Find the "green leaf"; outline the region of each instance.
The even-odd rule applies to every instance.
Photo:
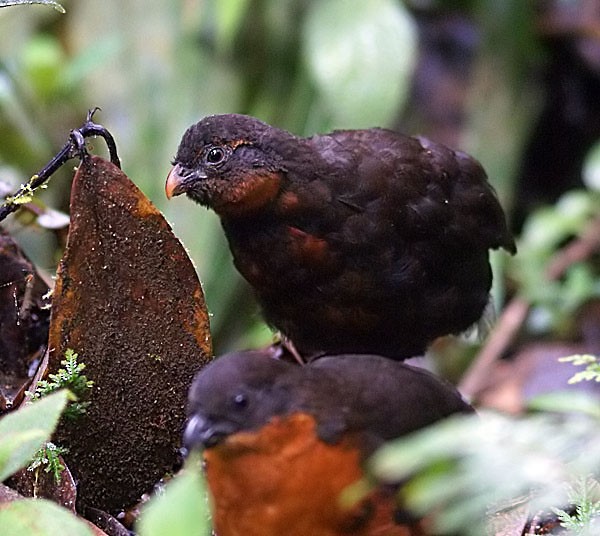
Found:
[[[432,463],[438,464],[451,459],[453,455],[461,451],[464,442],[463,435],[467,429],[473,438],[480,427],[478,417],[461,415],[448,418],[433,426],[406,436],[401,440],[389,443],[374,454],[370,463],[371,468],[378,479],[388,482],[397,482],[405,478],[409,474],[422,469]]]
[[[3,417],[0,421],[0,481],[2,481],[29,463],[42,444],[50,437],[67,402],[67,391],[61,391],[37,402],[26,406]]]
[[[411,17],[401,3],[394,0],[329,0],[325,2],[313,2],[305,27],[305,53],[308,64],[316,83],[332,113],[336,124],[346,128],[356,128],[388,125],[402,105],[407,95],[415,60],[417,40],[415,26]]]
[[[48,5],[52,7],[61,13],[66,13],[64,7],[57,2],[50,0],[0,0],[0,8],[4,7],[20,5],[43,4]]]
[[[50,501],[41,499],[25,499],[3,505],[0,511],[0,526],[2,530],[2,536],[54,536],[58,535],[65,536],[93,536],[93,532],[84,522],[77,518],[68,510]]]
[[[556,391],[539,395],[528,402],[527,409],[531,410],[571,414],[579,413],[600,420],[600,406],[598,402],[598,397],[582,391]]]
[[[465,536],[480,536],[487,533],[485,525],[491,511],[505,508],[519,498],[526,497],[531,511],[568,504],[564,484],[598,472],[600,464],[598,417],[590,418],[584,412],[572,416],[572,411],[566,415],[559,413],[537,413],[518,418],[490,412],[482,412],[477,416],[454,417],[384,446],[369,461],[367,475],[384,482],[408,482],[401,489],[403,505],[418,515],[432,514],[432,522],[442,533],[455,532]],[[573,407],[578,407],[577,399],[572,397]],[[567,400],[560,403],[567,409]]]
[[[186,464],[186,468],[167,485],[165,494],[154,497],[144,508],[136,528],[140,536],[162,536],[166,534],[170,536],[207,536],[210,532],[210,528],[207,497],[201,476],[201,468],[198,460],[190,458]]]

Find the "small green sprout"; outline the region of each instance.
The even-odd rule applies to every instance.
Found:
[[[66,419],[72,420],[86,413],[90,401],[82,401],[92,387],[94,382],[88,379],[82,372],[85,368],[85,363],[77,363],[78,354],[71,349],[67,349],[65,353],[65,358],[61,363],[65,367],[59,369],[57,373],[49,375],[49,380],[41,380],[37,382],[37,386],[32,394],[32,399],[36,400],[62,388],[68,389],[73,396],[73,401],[69,403],[63,414]]]
[[[10,196],[6,197],[5,202],[6,205],[20,205],[30,203],[33,199],[34,191],[31,185],[33,181],[39,177],[37,175],[33,175],[30,179],[28,183],[21,186],[19,193],[14,196]]]
[[[582,381],[593,381],[600,382],[600,359],[596,356],[588,354],[578,354],[558,359],[562,362],[570,362],[576,366],[587,366],[584,370],[576,373],[573,377],[569,379],[569,384],[578,383]]]
[[[37,451],[27,469],[29,471],[35,471],[35,481],[34,488],[37,488],[37,484],[39,477],[39,473],[42,468],[47,473],[51,473],[56,484],[59,484],[61,480],[61,475],[65,468],[65,466],[61,463],[60,456],[68,452],[68,449],[58,446],[51,442],[47,442]]]
[[[553,509],[561,522],[561,526],[568,530],[570,534],[578,536],[597,534],[597,531],[600,526],[600,486],[599,482],[591,477],[581,479],[575,484],[568,489],[568,500],[575,508],[575,512],[571,513],[558,509]]]

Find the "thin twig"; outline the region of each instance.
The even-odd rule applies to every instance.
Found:
[[[17,210],[22,204],[18,200],[29,195],[48,180],[57,170],[69,160],[77,157],[84,158],[87,154],[85,146],[85,138],[95,136],[101,136],[106,142],[109,152],[111,162],[120,168],[120,162],[113,136],[102,126],[93,122],[93,115],[100,109],[96,107],[88,112],[86,122],[78,129],[72,130],[69,135],[69,139],[61,149],[40,172],[33,176],[27,183],[22,185],[14,195],[8,197],[6,202],[0,208],[0,221],[4,220],[8,215]]]
[[[546,276],[548,280],[556,280],[563,276],[572,265],[588,258],[595,252],[600,250],[600,217],[597,217],[589,223],[578,238],[572,242],[566,245],[553,256],[548,265],[546,272]]]
[[[498,360],[515,337],[527,317],[530,305],[523,297],[514,297],[507,305],[499,318],[495,328],[491,333],[486,343],[463,377],[459,385],[459,390],[472,402],[480,392],[487,387],[490,379],[490,368],[496,360]]]

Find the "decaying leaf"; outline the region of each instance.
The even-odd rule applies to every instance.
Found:
[[[90,507],[86,507],[86,515],[88,519],[93,525],[101,530],[108,536],[131,536],[132,533],[120,522],[115,518],[106,512]]]
[[[86,366],[85,375],[94,382],[87,413],[75,422],[62,422],[54,440],[70,450],[65,458],[78,483],[78,505],[116,512],[133,503],[167,472],[173,470],[180,461],[179,451],[188,388],[196,371],[209,360],[211,353],[208,319],[200,284],[187,254],[160,213],[117,167],[97,157],[83,159],[73,182],[71,198],[71,224],[66,251],[59,266],[54,294],[49,343],[51,372],[57,372],[68,348],[73,349]]]
[[[43,498],[49,499],[58,504],[70,510],[75,510],[76,490],[76,484],[67,466],[65,466],[61,474],[60,482],[56,482],[53,475],[45,471],[43,466],[38,471],[34,471],[27,469],[22,469],[12,476],[9,483],[16,490],[24,496],[28,497]]]
[[[13,489],[1,483],[0,484],[0,504],[17,500],[25,498]]]
[[[31,365],[40,359],[46,347],[50,314],[44,298],[48,291],[48,287],[27,258],[10,236],[0,228],[0,412],[18,405],[29,382]]]

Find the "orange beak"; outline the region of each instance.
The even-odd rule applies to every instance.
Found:
[[[183,179],[180,174],[181,169],[179,165],[175,165],[168,174],[165,186],[165,190],[166,196],[169,199],[180,194],[184,193],[183,183]]]

